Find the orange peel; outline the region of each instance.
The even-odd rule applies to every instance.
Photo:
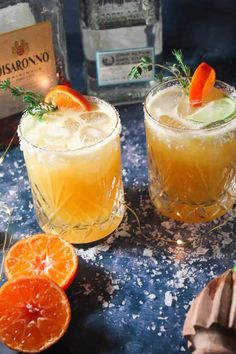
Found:
[[[191,106],[196,107],[201,106],[204,101],[207,97],[213,87],[215,83],[216,75],[215,71],[211,66],[206,63],[202,62],[197,68],[194,73],[190,84],[189,95],[189,101]]]
[[[65,85],[58,85],[49,91],[44,100],[47,104],[48,103],[52,104],[56,106],[60,109],[67,109],[78,110],[87,111],[91,110],[91,104],[86,97],[79,92]]]

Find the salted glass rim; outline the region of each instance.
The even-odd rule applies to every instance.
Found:
[[[220,124],[213,127],[203,127],[196,129],[189,127],[185,127],[185,129],[174,127],[169,126],[157,120],[149,111],[147,105],[148,107],[148,102],[147,102],[151,94],[159,87],[161,89],[157,91],[161,91],[164,86],[170,83],[177,83],[179,87],[179,83],[178,79],[174,78],[170,78],[170,79],[165,80],[165,81],[156,85],[149,91],[145,97],[144,102],[144,109],[148,116],[148,119],[150,119],[157,125],[158,125],[167,130],[178,132],[200,132],[202,131],[207,132],[216,130],[221,128],[224,127],[232,122],[236,117],[236,112],[235,115],[229,121],[223,122]],[[233,92],[230,92],[229,95],[230,96],[234,93],[236,97],[236,88],[233,86],[228,84],[223,81],[219,80],[216,80],[215,85],[219,84],[223,86],[224,86],[226,92],[227,89],[228,91],[233,90]]]
[[[102,104],[110,107],[114,113],[116,120],[115,126],[112,131],[101,140],[93,144],[88,146],[84,146],[73,149],[66,149],[60,150],[53,148],[41,147],[34,144],[25,137],[22,132],[22,122],[24,118],[27,113],[23,114],[20,120],[18,127],[18,134],[20,139],[28,144],[32,147],[39,150],[44,152],[55,153],[68,153],[79,152],[79,151],[83,152],[89,150],[91,150],[96,147],[104,144],[108,141],[111,140],[112,136],[118,131],[120,135],[121,128],[121,124],[120,117],[119,113],[115,107],[115,106],[110,103],[98,98],[94,96],[89,96],[83,95],[92,102],[98,102]]]

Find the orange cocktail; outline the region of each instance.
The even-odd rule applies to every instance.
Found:
[[[232,206],[235,201],[236,193],[236,124],[235,113],[236,109],[235,92],[233,88],[221,82],[217,82],[208,99],[201,107],[190,107],[188,99],[181,89],[176,80],[172,80],[156,87],[150,92],[145,101],[145,121],[147,142],[149,177],[149,188],[151,200],[161,213],[174,219],[186,222],[205,222],[216,218],[226,213]]]
[[[96,241],[108,235],[117,228],[122,219],[124,211],[123,189],[121,173],[120,131],[121,127],[118,114],[114,107],[105,102],[95,98],[89,98],[93,108],[89,112],[79,111],[74,111],[67,109],[46,114],[41,121],[34,117],[25,115],[22,119],[19,130],[21,141],[21,147],[23,151],[31,186],[36,214],[39,224],[45,232],[59,234],[72,243],[84,243]]]

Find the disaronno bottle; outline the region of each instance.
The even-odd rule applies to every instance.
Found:
[[[142,56],[148,56],[157,62],[160,61],[162,50],[162,22],[160,0],[80,0],[80,6],[81,28],[85,61],[85,66],[87,77],[87,83],[88,93],[114,103],[119,104],[127,102],[134,102],[141,101],[154,83],[153,77],[155,72],[149,72],[140,80],[135,80],[131,82],[128,77],[129,70],[139,61]]]
[[[10,79],[12,85],[19,86],[44,94],[52,87],[58,83],[66,83],[68,80],[68,72],[66,46],[62,18],[61,0],[1,0],[0,5],[0,46],[1,50],[0,61],[0,81]],[[21,100],[14,98],[8,93],[0,92],[0,147],[6,146],[9,142],[16,129],[20,113],[24,107]]]

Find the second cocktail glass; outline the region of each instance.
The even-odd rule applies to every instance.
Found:
[[[171,80],[162,84],[157,85],[147,96],[144,107],[148,157],[149,191],[151,199],[155,207],[163,214],[171,218],[185,222],[204,222],[212,220],[226,213],[232,206],[235,201],[236,193],[236,119],[232,117],[229,121],[205,127],[195,124],[182,124],[181,120],[175,119],[171,120],[166,112],[173,113],[179,100],[179,86],[177,80]],[[216,87],[235,102],[235,90],[227,84],[217,81]],[[162,100],[160,95],[165,91],[166,93]],[[223,100],[225,104],[230,102]],[[155,99],[159,95],[158,101]]]
[[[124,205],[121,169],[120,135],[121,127],[118,113],[113,106],[99,99],[90,97],[89,99],[93,107],[92,112],[74,112],[68,111],[54,112],[45,117],[43,122],[37,122],[35,117],[24,116],[19,127],[19,133],[32,191],[34,205],[38,223],[45,232],[58,234],[73,243],[89,243],[100,239],[108,235],[115,230],[122,220],[125,209]],[[34,126],[35,122],[39,124],[38,129],[39,136],[36,141]],[[65,148],[65,141],[70,148]],[[78,139],[79,147],[75,147]],[[49,133],[49,137],[45,136]]]

